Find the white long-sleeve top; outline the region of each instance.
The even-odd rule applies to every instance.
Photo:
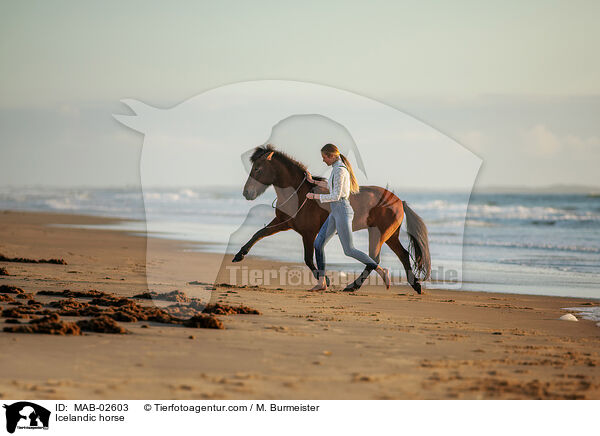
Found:
[[[321,203],[337,201],[343,198],[349,198],[350,192],[350,176],[349,172],[339,157],[332,165],[332,171],[328,180],[328,184],[329,194],[318,194],[318,198]]]

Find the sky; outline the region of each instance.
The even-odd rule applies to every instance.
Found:
[[[382,102],[411,116],[463,145],[483,160],[476,186],[540,186],[567,184],[600,186],[597,168],[600,158],[600,49],[600,29],[596,24],[600,3],[593,1],[548,1],[362,2],[340,1],[170,2],[2,1],[0,9],[0,186],[48,185],[53,186],[139,186],[143,136],[118,123],[111,115],[131,113],[121,100],[130,97],[160,108],[171,108],[203,92],[236,82],[270,79],[293,80],[330,86]]]
[[[242,187],[247,180],[250,167],[249,157],[257,144],[270,144],[303,162],[313,174],[327,177],[330,169],[322,160],[320,150],[324,144],[334,143],[354,165],[359,184],[385,186],[398,190],[449,190],[470,194],[482,160],[454,140],[399,110],[356,94],[321,85],[295,81],[264,80],[245,82],[224,86],[198,96],[170,109],[158,109],[135,100],[123,100],[136,115],[115,116],[121,123],[144,134],[144,142],[140,164],[142,187],[146,188],[211,185],[216,181]]]

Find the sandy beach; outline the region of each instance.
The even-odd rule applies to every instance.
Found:
[[[87,333],[75,336],[0,332],[0,398],[32,399],[394,399],[600,399],[600,329],[591,321],[568,322],[559,320],[564,307],[600,304],[600,300],[440,290],[427,290],[425,295],[416,295],[409,286],[394,286],[387,291],[381,286],[366,286],[354,295],[334,290],[323,294],[300,287],[275,285],[250,288],[220,286],[213,291],[213,300],[232,305],[245,305],[260,311],[260,315],[218,315],[225,329],[199,329],[144,321],[119,323],[131,334]],[[34,294],[41,291],[101,291],[127,297],[149,291],[169,292],[183,287],[177,278],[194,276],[199,283],[213,283],[224,259],[221,255],[186,251],[186,243],[153,238],[153,262],[158,262],[165,276],[149,285],[146,280],[146,238],[112,230],[76,229],[58,225],[107,224],[117,220],[86,216],[0,211],[0,255],[38,259],[61,258],[68,264],[0,262],[9,275],[0,275],[0,285],[15,286],[42,302],[48,302]],[[277,268],[279,264],[249,256],[239,265],[251,268]],[[10,326],[3,317],[0,327]]]

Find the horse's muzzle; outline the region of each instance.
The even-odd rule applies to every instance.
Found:
[[[244,188],[243,195],[246,200],[253,200],[257,198],[257,194],[256,191],[253,191],[245,189]]]

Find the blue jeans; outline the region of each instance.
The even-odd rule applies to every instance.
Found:
[[[337,231],[345,254],[365,264],[370,271],[376,268],[378,264],[373,259],[363,252],[355,248],[353,244],[352,233],[352,221],[354,214],[353,210],[348,199],[343,199],[329,203],[331,206],[331,212],[320,230],[315,240],[315,253],[316,257],[318,278],[325,276],[325,258],[324,249],[325,245]]]

